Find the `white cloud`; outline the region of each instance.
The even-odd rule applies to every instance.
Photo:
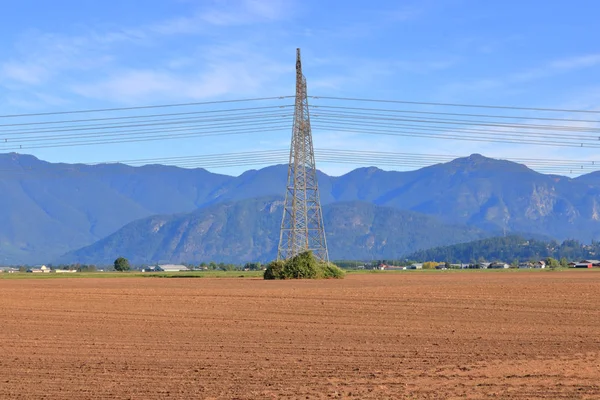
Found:
[[[221,27],[231,27],[262,23],[272,22],[287,18],[291,13],[293,9],[293,2],[281,0],[238,0],[236,1],[212,2],[209,7],[205,7],[200,9],[191,16],[179,17],[160,22],[152,25],[147,28],[150,31],[161,34],[167,35],[194,34],[208,32],[208,28]]]
[[[387,80],[392,80],[399,74],[411,74],[424,75],[448,69],[458,64],[458,58],[432,58],[428,57],[408,59],[369,59],[338,57],[322,58],[310,58],[309,67],[318,66],[317,73],[321,70],[326,70],[327,74],[321,75],[315,74],[311,76],[309,84],[311,94],[322,89],[329,91],[336,91],[351,87],[355,89],[362,89],[371,85],[375,82],[381,82]]]
[[[4,62],[0,61],[0,81],[4,86],[8,86],[12,83],[31,86],[40,86],[50,81],[58,75],[74,71],[81,71],[98,69],[112,62],[112,56],[105,52],[107,45],[117,39],[110,39],[104,36],[93,33],[87,36],[70,37],[56,34],[40,34],[26,37],[16,46],[18,51],[17,56]]]
[[[442,94],[449,97],[454,93],[479,92],[503,88],[507,89],[516,88],[517,91],[520,84],[526,83],[559,75],[583,69],[595,67],[600,65],[600,54],[588,54],[549,61],[545,64],[539,67],[528,69],[510,74],[499,78],[486,78],[463,82],[452,83],[444,86],[441,90]]]
[[[35,64],[28,62],[20,62],[10,61],[3,63],[0,67],[0,84],[2,81],[6,82],[13,81],[20,83],[31,85],[35,85],[40,83],[48,77],[49,73],[47,69],[41,65]]]
[[[167,99],[186,99],[197,100],[235,94],[237,97],[257,93],[264,94],[266,86],[271,82],[278,80],[282,74],[289,72],[289,67],[272,60],[243,52],[230,52],[218,47],[204,49],[205,58],[197,60],[184,71],[167,67],[152,69],[125,69],[114,71],[106,77],[90,83],[75,84],[71,87],[73,91],[81,96],[124,103],[147,102],[157,98],[163,101]]]
[[[38,84],[59,73],[77,69],[95,68],[114,58],[115,45],[141,45],[150,46],[160,37],[166,35],[197,34],[208,33],[207,26],[218,27],[226,27],[238,25],[248,25],[276,21],[286,18],[293,6],[293,2],[281,0],[239,0],[212,2],[200,9],[191,17],[178,17],[143,26],[127,27],[116,30],[100,32],[92,28],[74,36],[51,33],[30,33],[15,45],[20,56],[4,62],[0,61],[0,78],[4,81],[13,80],[23,83]]]
[[[550,69],[558,71],[567,71],[575,69],[594,67],[595,66],[600,65],[600,54],[592,54],[588,55],[567,58],[553,61],[550,65]]]

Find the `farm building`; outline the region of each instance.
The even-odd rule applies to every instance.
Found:
[[[541,260],[533,263],[533,268],[546,268],[546,264],[545,261]]]
[[[594,267],[600,267],[600,260],[581,260],[579,263],[591,264],[593,268]]]
[[[159,265],[155,267],[155,271],[168,272],[170,272],[189,271],[189,268],[183,265],[167,264],[163,264],[165,265]]]
[[[519,263],[518,267],[521,268],[546,268],[546,264],[544,260],[540,260],[540,261],[527,262],[523,262]]]
[[[406,269],[406,267],[391,265],[384,264],[380,264],[377,268],[380,270],[399,270]],[[364,267],[363,268],[364,270]]]
[[[26,272],[33,273],[50,273],[51,271],[52,270],[44,265],[40,266],[42,267],[36,267],[28,269],[27,270]]]
[[[592,268],[593,264],[585,261],[577,263],[572,267],[577,268]]]
[[[507,269],[511,266],[507,264],[502,262],[494,262],[490,264],[489,264],[488,268],[491,269]]]

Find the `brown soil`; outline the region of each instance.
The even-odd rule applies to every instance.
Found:
[[[418,273],[351,275],[344,280],[312,281],[263,281],[259,279],[94,279],[0,280],[0,399],[115,399],[216,398],[239,399],[268,398],[600,398],[600,271],[571,271],[567,272],[517,272]]]

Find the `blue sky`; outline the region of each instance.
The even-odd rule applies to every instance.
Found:
[[[558,1],[531,0],[492,2],[476,0],[394,1],[239,0],[233,1],[158,0],[106,2],[57,0],[50,2],[24,0],[3,3],[0,32],[0,114],[8,114],[286,95],[293,95],[295,48],[302,48],[304,70],[311,95],[361,97],[366,98],[583,109],[600,109],[600,23],[600,3],[592,0]],[[27,152],[49,161],[82,162],[188,155],[284,148],[289,144],[289,132],[275,134],[199,138],[154,142],[35,150]],[[534,146],[366,136],[314,131],[315,147],[462,155],[478,152],[488,156],[598,159],[597,151]],[[326,172],[337,174],[353,169],[353,165],[321,165]],[[235,168],[219,172],[236,174],[245,168]]]

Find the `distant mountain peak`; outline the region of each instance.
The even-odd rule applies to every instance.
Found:
[[[480,163],[493,162],[501,161],[500,160],[493,158],[484,156],[478,153],[474,153],[466,157],[457,158],[455,161],[459,161],[472,163],[476,164]]]
[[[349,175],[367,176],[371,176],[375,174],[380,172],[384,172],[383,170],[377,167],[373,166],[369,166],[367,167],[363,167],[357,168],[345,174],[346,175],[351,176]]]
[[[47,163],[44,161],[40,160],[36,157],[32,155],[26,154],[22,154],[14,152],[9,153],[0,153],[0,165],[10,166],[8,165],[23,167],[28,167],[32,165],[36,165],[42,163]]]
[[[368,174],[373,174],[382,171],[380,168],[372,166],[368,167],[366,167],[365,170]]]
[[[447,163],[446,165],[453,166],[465,171],[472,171],[488,169],[498,170],[498,172],[506,172],[510,171],[515,172],[528,172],[537,173],[525,165],[515,162],[502,159],[493,158],[484,156],[478,153],[474,153],[469,156],[458,158]]]
[[[40,160],[36,157],[32,155],[26,154],[22,154],[15,152],[12,152],[8,153],[0,153],[0,159],[13,160],[11,161],[24,160],[35,160],[39,161]]]
[[[487,157],[486,157],[478,153],[472,153],[468,158],[468,159],[476,161],[481,160],[487,160],[492,159]]]

